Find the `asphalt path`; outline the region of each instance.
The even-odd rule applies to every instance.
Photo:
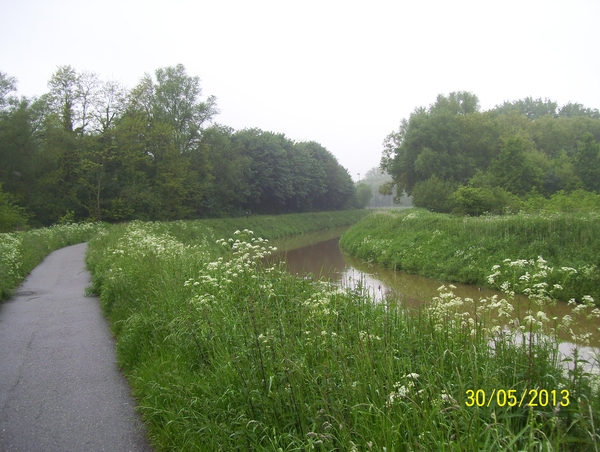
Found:
[[[64,248],[51,253],[26,279],[13,298],[0,304],[0,451],[44,452],[123,451],[151,451],[141,421],[136,413],[128,384],[116,365],[115,344],[96,297],[84,297],[85,287],[89,284],[90,276],[84,265],[85,243]]]

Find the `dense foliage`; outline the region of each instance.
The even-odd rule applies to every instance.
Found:
[[[480,111],[478,98],[473,93],[459,92],[446,96],[440,95],[429,108],[419,107],[406,119],[402,121],[399,130],[390,134],[385,141],[381,165],[392,177],[398,193],[412,193],[414,205],[442,212],[450,212],[456,208],[458,213],[500,212],[510,205],[511,196],[526,198],[533,194],[541,194],[547,197],[560,191],[567,193],[579,189],[600,194],[600,112],[572,102],[559,108],[554,101],[529,98],[513,102],[507,102],[488,111]],[[481,198],[486,198],[485,210],[479,210]]]
[[[295,277],[263,259],[270,251],[270,243],[244,227],[246,218],[224,220],[239,230],[220,236],[215,228],[206,228],[209,221],[222,230],[223,220],[142,223],[137,221],[114,226],[91,241],[87,261],[93,273],[93,284],[116,337],[118,361],[128,377],[155,450],[355,451],[442,450],[448,451],[597,450],[598,380],[586,368],[577,348],[567,357],[577,363],[564,370],[554,328],[557,322],[569,331],[574,321],[597,321],[600,312],[587,304],[573,308],[573,314],[552,322],[544,310],[552,303],[551,292],[539,289],[548,270],[545,262],[500,261],[492,277],[504,288],[504,296],[478,300],[475,313],[464,309],[474,301],[458,297],[444,286],[428,307],[410,316],[393,299],[377,304],[359,290],[347,290],[322,281]],[[522,323],[506,325],[513,287],[528,285],[535,292]],[[273,223],[256,216],[254,225],[268,233]],[[521,281],[512,269],[530,270],[531,281]],[[585,344],[585,338],[574,336],[575,344]],[[291,219],[294,225],[306,218],[301,215]]]
[[[60,66],[50,79],[47,93],[35,99],[17,98],[10,94],[16,90],[16,79],[0,72],[0,181],[4,194],[0,193],[0,218],[5,218],[6,229],[22,226],[24,220],[33,225],[48,225],[71,211],[76,220],[87,219],[109,221],[140,219],[172,219],[210,217],[251,213],[284,213],[341,209],[358,205],[354,185],[349,174],[329,151],[316,142],[294,142],[282,134],[253,129],[236,131],[212,122],[218,112],[214,96],[203,98],[199,78],[188,75],[182,65],[157,69],[153,77],[147,73],[133,89],[127,90],[116,82],[100,80],[95,74],[75,71],[71,66]]]

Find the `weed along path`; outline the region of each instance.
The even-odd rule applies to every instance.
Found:
[[[84,266],[85,243],[58,250],[52,253],[28,276],[13,298],[0,305],[0,450],[29,452],[76,451],[150,451],[143,426],[136,413],[128,384],[116,365],[114,341],[97,299],[83,296],[90,276]]]

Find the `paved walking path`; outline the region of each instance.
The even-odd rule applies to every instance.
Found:
[[[136,413],[128,384],[116,365],[115,344],[96,297],[84,297],[84,291],[89,282],[89,273],[85,270],[83,257],[86,247],[85,243],[57,250],[51,254],[30,274],[12,299],[0,304],[0,451],[45,452],[150,451],[143,426]]]

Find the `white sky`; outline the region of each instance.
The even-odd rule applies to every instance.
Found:
[[[572,100],[591,108],[600,108],[600,0],[406,1],[370,1],[164,0],[0,0],[0,70],[18,79],[18,93],[29,97],[47,92],[47,82],[59,65],[71,65],[78,71],[96,72],[102,80],[116,79],[131,89],[147,71],[182,63],[190,75],[201,77],[204,95],[215,95],[221,113],[215,121],[239,129],[254,127],[280,133],[295,141],[314,140],[328,148],[355,179],[380,162],[383,140],[417,107],[433,104],[437,95],[462,90],[476,93],[484,110],[506,101],[532,96],[551,99],[562,105]]]

